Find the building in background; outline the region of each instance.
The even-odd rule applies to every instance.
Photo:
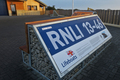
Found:
[[[1,7],[2,11],[2,14],[0,15],[4,14],[8,15],[7,14],[10,16],[17,15],[15,16],[28,15],[41,15],[45,14],[45,9],[47,5],[42,2],[38,0],[5,0],[7,1],[3,0],[0,0],[0,4],[1,4],[3,5],[2,8]],[[3,3],[4,3],[4,5],[2,4]],[[5,3],[6,1],[6,5]]]
[[[0,16],[3,15],[1,16],[5,15],[8,15],[7,4],[6,5],[6,0],[0,0]]]

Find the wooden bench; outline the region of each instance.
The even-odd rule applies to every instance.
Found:
[[[45,78],[49,80],[52,79],[52,80],[54,79],[58,80],[60,78],[57,72],[56,71],[54,66],[52,62],[49,57],[50,56],[46,53],[47,51],[43,48],[45,48],[42,43],[42,40],[38,39],[39,38],[40,38],[36,32],[34,31],[36,31],[34,25],[39,24],[47,23],[56,21],[60,21],[63,20],[68,19],[68,20],[73,18],[74,19],[81,17],[86,18],[85,16],[88,16],[88,18],[90,14],[86,14],[88,15],[81,15],[68,17],[64,18],[60,18],[47,20],[37,21],[33,22],[29,22],[25,23],[25,28],[26,38],[26,42],[27,44],[23,46],[19,47],[22,52],[23,62],[29,66],[30,68],[34,70],[40,74]],[[65,75],[60,79],[68,80],[73,78],[79,73],[92,61],[107,47],[104,47],[110,45],[110,43],[106,43],[100,47],[97,51],[94,51],[94,53],[90,53],[89,56],[86,57],[83,61],[79,63],[79,65],[71,70],[72,71],[66,74],[65,72]],[[51,74],[53,75],[50,75]]]
[[[25,46],[20,46],[19,49],[29,54],[28,52],[28,48],[27,45],[23,45]]]
[[[63,18],[51,19],[39,21],[30,22],[26,22],[25,25],[25,30],[26,38],[26,42],[27,44],[18,48],[20,48],[20,50],[22,50],[29,54],[29,44],[28,33],[28,29],[27,25],[29,24],[33,24],[31,25],[35,24],[39,24],[51,22],[56,21],[68,19],[80,17],[88,16],[89,15],[93,15],[91,14],[87,14],[83,15],[80,15],[67,17]]]
[[[29,49],[28,49],[27,45],[23,45],[25,46],[20,46],[19,49],[20,49],[22,53],[22,57],[23,61],[26,65],[30,66],[31,61],[30,60],[30,54],[28,52]]]
[[[30,22],[26,22],[25,25],[25,29],[26,41],[26,45],[22,46],[19,47],[19,48],[22,52],[22,54],[23,62],[29,66],[31,66],[31,56],[29,48],[29,35],[27,34],[29,34],[28,30],[28,26],[26,25],[32,24],[30,25],[39,24],[46,23],[50,22],[63,20],[67,19],[71,19],[74,18],[88,16],[92,14],[84,14],[86,15],[81,15],[73,16],[62,18],[51,19],[39,21]],[[28,57],[28,58],[27,59],[27,57]]]

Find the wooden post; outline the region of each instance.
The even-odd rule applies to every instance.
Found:
[[[104,20],[103,20],[105,23],[106,15],[106,10],[104,10]]]
[[[108,10],[106,10],[105,22],[108,23]]]
[[[99,16],[102,20],[102,10],[99,10]]]
[[[117,10],[115,10],[114,19],[114,24],[116,24],[117,20]]]
[[[114,10],[113,19],[113,24],[115,24],[115,20],[116,10]]]
[[[100,19],[101,17],[102,13],[101,15],[101,10],[99,10],[99,15]]]
[[[103,12],[102,21],[104,22],[105,10],[103,10],[103,11],[102,14]]]
[[[104,19],[104,10],[102,10],[102,22]]]
[[[108,10],[108,23],[110,23],[110,10]]]
[[[116,17],[115,21],[116,19],[115,24],[119,25],[118,24],[118,10],[116,10]]]
[[[119,9],[118,18],[118,25],[120,25],[120,11]]]
[[[111,19],[112,14],[112,10],[109,10],[109,23],[111,23],[111,21],[112,17]]]
[[[114,12],[112,9],[111,20],[111,24],[113,24],[113,20]]]
[[[111,20],[111,24],[113,24],[114,16],[114,10],[112,10]]]

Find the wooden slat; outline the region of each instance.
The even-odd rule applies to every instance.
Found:
[[[107,23],[109,23],[109,10],[107,10],[108,12],[107,19]]]
[[[101,18],[103,22],[104,16],[104,10],[102,10],[102,17]]]
[[[107,22],[108,24],[109,22],[110,11],[109,13],[110,10],[108,10]]]
[[[112,10],[109,10],[109,14],[108,23],[111,23],[111,20]]]
[[[106,10],[104,10],[104,17],[103,22],[105,22],[106,16]]]
[[[105,22],[105,10],[103,10],[103,22]]]
[[[96,10],[97,13],[100,18],[100,10]]]
[[[28,53],[27,45],[26,45],[19,47],[19,49],[27,53]]]
[[[118,24],[118,18],[119,12],[120,11],[116,10],[116,19],[115,24]]]
[[[107,18],[106,19],[107,15],[107,11],[105,9],[105,14],[104,21],[106,24],[106,20]]]
[[[108,18],[108,10],[106,10],[105,19],[106,24],[108,21],[107,22]]]
[[[98,10],[96,11],[99,17],[100,17],[100,10]]]
[[[104,14],[103,21],[105,22],[106,11],[104,9]]]
[[[111,10],[111,19],[110,23],[112,24],[113,18],[113,10]]]
[[[104,17],[103,11],[102,9],[101,14],[102,14],[101,19],[103,22],[103,15]]]
[[[119,12],[118,21],[118,25],[120,25],[120,9]]]
[[[101,20],[101,11],[100,10],[96,10],[98,11],[97,15],[99,12],[99,16]]]
[[[27,52],[28,54],[29,52],[29,46],[28,33],[28,29],[27,24],[25,24],[25,28],[26,40]]]
[[[102,10],[100,10],[100,17],[102,20]]]
[[[114,24],[116,24],[117,20],[117,10],[115,10],[114,19]]]
[[[111,24],[113,24],[114,20],[114,10],[112,10],[111,20]]]
[[[115,20],[116,10],[112,10],[114,11],[113,18],[113,24],[115,24]]]

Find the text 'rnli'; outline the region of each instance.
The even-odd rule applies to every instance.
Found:
[[[55,50],[58,49],[58,47],[56,43],[59,43],[61,46],[65,46],[66,44],[69,44],[68,38],[69,40],[71,40],[73,43],[75,40],[78,40],[81,39],[82,37],[84,37],[83,33],[81,32],[80,28],[78,27],[78,25],[75,25],[76,28],[76,27],[79,33],[79,35],[76,35],[75,31],[72,28],[71,26],[67,27],[64,28],[65,32],[62,29],[58,29],[58,32],[55,31],[50,31],[46,33],[47,34],[52,44],[53,44],[53,46],[54,46]],[[60,35],[62,36],[63,39],[65,41],[63,42],[60,40]],[[52,35],[55,35],[56,37],[54,37]],[[71,33],[74,35],[72,36]],[[72,32],[70,33],[70,32]],[[73,37],[74,36],[74,38]],[[58,33],[59,32],[59,33]],[[75,38],[75,39],[74,39]],[[64,43],[65,42],[65,43]]]

